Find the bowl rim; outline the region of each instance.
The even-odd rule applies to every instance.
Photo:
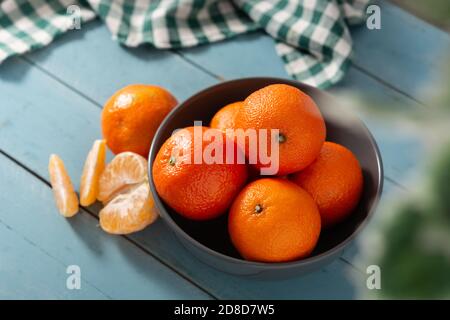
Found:
[[[363,121],[356,116],[355,117],[361,124],[374,148],[377,162],[379,184],[376,191],[376,195],[366,217],[352,233],[344,240],[337,245],[317,255],[308,257],[304,259],[285,262],[263,262],[251,261],[232,257],[212,249],[201,243],[192,237],[179,226],[171,217],[167,211],[163,202],[157,192],[153,181],[152,168],[153,163],[152,154],[154,158],[159,150],[156,150],[156,142],[179,111],[187,104],[191,101],[200,98],[211,90],[234,83],[253,81],[267,81],[275,83],[291,84],[297,88],[299,84],[310,91],[314,91],[319,95],[325,96],[329,99],[335,99],[329,93],[296,80],[273,77],[245,77],[221,82],[201,90],[180,103],[173,109],[169,113],[164,119],[158,128],[152,142],[148,157],[148,178],[151,192],[160,215],[163,219],[176,234],[193,245],[198,249],[230,263],[262,268],[283,269],[307,265],[312,265],[343,250],[363,229],[371,219],[380,200],[384,183],[384,169],[380,151],[375,139]]]

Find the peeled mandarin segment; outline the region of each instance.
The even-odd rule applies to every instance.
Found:
[[[99,190],[97,198],[99,201],[108,202],[111,198],[122,190],[132,185],[142,183],[147,177],[147,160],[143,157],[135,153],[129,152],[123,152],[114,157],[114,158],[105,168],[100,176],[99,183]]]
[[[93,145],[87,157],[85,162],[81,179],[80,188],[80,204],[84,206],[88,206],[94,203],[98,195],[99,189],[99,178],[105,167],[106,149],[106,145],[105,140],[96,140]]]
[[[151,196],[147,180],[124,193],[119,194],[108,203],[99,213],[100,219],[100,225],[103,230],[112,234],[127,234],[139,231],[143,229],[152,223],[157,219],[158,215],[155,209],[153,198]]]
[[[79,209],[79,205],[77,196],[75,192],[69,176],[68,175],[63,162],[57,155],[52,154],[49,160],[48,171],[49,169],[50,180],[54,195],[57,207],[59,211],[63,216],[68,217],[72,217],[77,213]]]

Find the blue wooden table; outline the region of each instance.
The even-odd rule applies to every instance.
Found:
[[[47,171],[48,155],[55,152],[62,157],[71,176],[79,177],[84,160],[93,140],[100,137],[100,114],[102,105],[113,92],[129,83],[146,83],[164,86],[176,95],[180,101],[200,90],[225,79],[254,76],[270,76],[287,77],[281,61],[275,52],[273,40],[262,33],[244,35],[226,42],[180,51],[158,51],[148,47],[133,49],[124,48],[113,42],[105,26],[97,20],[62,37],[49,46],[21,57],[10,58],[0,68],[0,298],[35,298],[70,299],[85,298],[116,299],[120,298],[183,299],[272,298],[276,299],[341,298],[358,298],[358,284],[364,287],[366,279],[366,266],[353,260],[359,249],[354,243],[335,261],[320,271],[293,279],[278,281],[259,281],[224,274],[201,263],[183,248],[161,220],[144,231],[127,236],[110,236],[98,227],[98,206],[83,209],[74,219],[64,219],[55,209]],[[382,3],[382,30],[369,30],[364,26],[352,29],[355,51],[354,63],[344,80],[329,91],[339,99],[347,92],[366,94],[389,106],[402,106],[402,112],[427,107],[419,92],[439,69],[439,63],[450,46],[449,35],[413,17],[393,5]],[[382,204],[393,194],[409,192],[408,177],[420,164],[422,145],[419,132],[405,134],[390,118],[378,119],[362,111],[359,115],[372,131],[381,149],[385,168],[385,187]],[[68,290],[66,286],[68,265],[78,265],[81,269],[81,290]],[[381,208],[375,216],[384,215]],[[79,188],[79,181],[75,180],[75,188]]]

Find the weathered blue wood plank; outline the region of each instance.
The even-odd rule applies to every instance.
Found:
[[[4,124],[0,138],[0,147],[39,175],[46,177],[46,165],[48,154],[52,152],[59,153],[63,158],[70,173],[75,177],[80,173],[85,155],[92,141],[99,136],[99,123],[100,109],[46,74],[16,59],[2,66],[1,73],[0,93],[11,108],[2,111]],[[306,277],[279,282],[268,282],[245,279],[224,274],[206,266],[199,262],[181,246],[164,224],[160,221],[146,230],[130,237],[154,254],[220,298],[259,298],[263,297],[280,298],[352,298],[355,293],[346,276],[355,272],[352,267],[339,260],[327,268]],[[96,79],[83,78],[83,71],[75,67],[71,78],[63,80],[70,83],[76,77],[88,87],[91,82],[104,81],[103,85],[111,91],[116,90],[110,81]],[[179,66],[176,80],[188,87],[199,71],[191,70],[187,73],[181,73],[183,66]],[[113,69],[120,75],[123,67],[130,67],[132,62],[126,65],[122,64]],[[91,66],[84,65],[86,69],[93,68],[100,63],[92,59]],[[104,70],[108,66],[97,66],[97,71]],[[132,82],[132,75],[123,81]],[[85,52],[92,57],[97,56],[92,52]],[[57,52],[53,51],[51,57],[56,57]],[[25,89],[28,95],[22,95]],[[137,71],[140,66],[133,66]],[[191,88],[193,93],[198,88]],[[102,52],[97,53],[102,57]],[[15,78],[20,75],[20,79]]]
[[[0,227],[7,230],[0,233],[1,244],[0,259],[0,294],[8,298],[30,298],[34,297],[49,298],[138,298],[171,299],[209,298],[209,296],[191,283],[180,277],[171,270],[123,238],[107,235],[98,228],[98,220],[85,212],[80,213],[71,219],[67,219],[58,214],[54,206],[52,192],[49,186],[2,155],[0,155],[0,200],[1,204],[0,219]],[[84,281],[80,290],[66,290],[66,268],[70,265],[78,265],[81,269],[81,276]],[[15,244],[11,243],[15,239],[19,239]]]
[[[81,290],[68,290],[66,286],[66,282],[68,275],[66,272],[68,265],[44,251],[43,251],[25,236],[17,233],[13,228],[0,220],[0,299],[80,299],[84,298],[101,299],[110,299],[108,296],[93,286],[82,278],[81,285]]]
[[[375,1],[381,8],[381,30],[369,30],[364,26],[356,28],[352,31],[355,55],[353,60],[355,65],[408,95],[424,103],[423,91],[428,87],[435,76],[441,72],[442,61],[450,55],[450,35],[411,15],[387,1]]]
[[[194,90],[200,90],[210,83],[211,76],[201,72],[191,65],[184,62],[181,57],[166,50],[151,50],[147,47],[132,49],[126,48],[111,40],[111,35],[105,26],[98,21],[95,21],[82,26],[81,30],[72,31],[57,40],[54,45],[31,53],[27,57],[50,72],[56,77],[65,81],[71,86],[102,105],[116,90],[131,83],[150,83],[158,85],[162,85],[175,94],[178,99],[185,99],[191,95]],[[57,46],[58,50],[51,50]],[[187,77],[182,75],[192,75]]]

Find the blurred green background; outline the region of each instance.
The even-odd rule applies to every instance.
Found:
[[[390,1],[410,12],[424,20],[425,20],[445,30],[450,31],[450,23],[449,19],[450,11],[450,0],[392,0]]]
[[[380,220],[373,224],[366,239],[360,242],[361,253],[356,259],[363,261],[364,265],[378,265],[381,270],[381,290],[361,291],[362,298],[401,299],[450,299],[450,51],[447,60],[442,62],[442,73],[436,76],[432,92],[427,92],[427,107],[409,113],[397,112],[400,106],[390,106],[382,111],[372,102],[365,103],[367,109],[377,117],[395,117],[399,124],[407,122],[409,126],[428,128],[426,140],[431,142],[419,174],[413,174],[411,193],[407,195],[393,195],[389,203],[379,209],[385,211]],[[450,32],[450,0],[421,0],[417,1],[405,0],[391,0],[393,2],[417,16],[445,30]]]

